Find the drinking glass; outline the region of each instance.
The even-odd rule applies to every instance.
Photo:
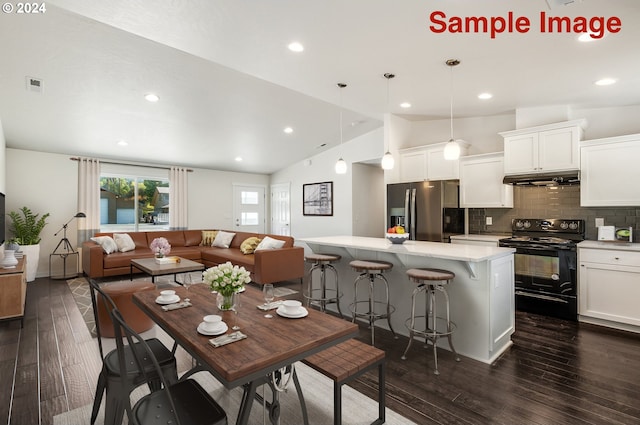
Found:
[[[189,289],[194,282],[193,283],[192,277],[190,273],[187,273],[183,275],[182,284],[186,291],[187,298],[186,296],[185,301],[190,301],[188,297],[189,297]]]
[[[236,331],[240,329],[240,327],[238,324],[238,315],[239,309],[241,305],[241,298],[240,293],[236,293],[234,296],[235,302],[233,310],[234,312],[234,325],[232,326],[232,330]]]
[[[267,306],[272,302],[275,297],[273,284],[264,284],[263,287],[263,294],[265,301],[265,306]],[[273,316],[269,313],[268,313],[263,316],[266,318],[272,318]]]

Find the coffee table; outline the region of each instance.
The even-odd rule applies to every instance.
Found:
[[[160,276],[174,274],[174,282],[179,283],[176,278],[176,274],[204,270],[205,266],[203,264],[190,260],[178,257],[179,262],[164,264],[160,264],[156,263],[155,258],[132,259],[130,263],[130,280],[133,280],[133,268],[138,269],[151,276],[153,284],[155,284],[155,277]]]

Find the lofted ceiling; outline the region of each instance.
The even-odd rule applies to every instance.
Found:
[[[36,15],[0,14],[0,118],[8,147],[73,155],[244,172],[271,173],[340,144],[339,113],[343,104],[344,141],[380,127],[386,111],[414,120],[448,119],[452,92],[455,117],[480,117],[514,112],[518,108],[563,105],[579,109],[637,105],[640,98],[640,55],[636,54],[640,31],[640,3],[636,0],[576,0],[568,6],[554,6],[559,0],[347,0],[300,1],[296,0],[54,0],[46,2],[46,12]],[[498,33],[495,38],[483,33],[435,33],[429,29],[429,14],[438,10],[451,17],[525,17],[533,23],[528,33]],[[540,12],[555,16],[620,18],[623,30],[590,43],[578,43],[576,33],[540,33]],[[42,92],[27,90],[26,77],[42,80]],[[617,85],[602,87],[593,84],[602,77],[617,78]],[[453,71],[454,84],[451,90],[451,69],[444,64],[451,57],[462,61]],[[293,53],[286,48],[292,40],[304,44],[304,53]],[[161,100],[149,104],[142,96],[153,91]],[[485,101],[476,98],[480,92],[491,92],[494,98]],[[389,84],[388,99],[385,72],[397,74]],[[339,96],[338,81],[348,84]],[[411,108],[401,109],[400,102],[411,102]],[[285,126],[294,129],[290,135],[283,132]]]

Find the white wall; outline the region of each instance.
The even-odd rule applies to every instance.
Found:
[[[63,235],[53,236],[77,211],[77,162],[69,159],[70,155],[64,155],[13,149],[6,149],[6,160],[0,164],[6,164],[7,186],[6,191],[7,211],[16,211],[23,206],[27,206],[35,213],[51,213],[42,235],[40,258],[37,277],[48,276],[49,253],[53,251]],[[261,185],[268,189],[269,175],[236,173],[199,169],[195,169],[189,176],[189,228],[195,229],[212,228],[232,229],[232,184],[237,183]],[[75,219],[69,224],[67,236],[75,248],[77,241]],[[54,267],[52,274],[62,274]],[[270,208],[267,204],[267,215]]]
[[[353,190],[365,191],[379,191],[384,194],[384,182],[358,182],[355,186],[353,176],[353,162],[363,162],[383,157],[383,147],[384,129],[380,128],[335,148],[323,152],[308,159],[309,164],[305,166],[305,161],[301,161],[271,175],[271,184],[290,183],[291,191],[291,235],[295,238],[335,235],[353,235]],[[302,184],[333,181],[333,208],[334,212],[333,216],[302,216]],[[334,164],[341,155],[348,164],[347,174],[339,175],[334,172]]]
[[[6,143],[2,123],[0,119],[0,192],[6,193],[6,151],[5,153]]]

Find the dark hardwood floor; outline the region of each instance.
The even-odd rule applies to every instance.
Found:
[[[440,376],[433,375],[431,349],[424,349],[421,344],[414,344],[407,361],[399,359],[408,341],[404,337],[394,341],[389,332],[377,331],[376,343],[387,352],[387,406],[420,424],[640,424],[640,335],[533,315],[518,313],[514,345],[491,366],[464,357],[457,364],[448,351],[439,351]],[[91,403],[100,364],[97,345],[88,332],[66,283],[44,278],[29,284],[24,328],[16,321],[0,323],[0,423],[15,425],[51,424],[53,415]],[[352,385],[375,399],[376,376],[372,373]],[[362,329],[361,340],[369,341],[369,330]]]

